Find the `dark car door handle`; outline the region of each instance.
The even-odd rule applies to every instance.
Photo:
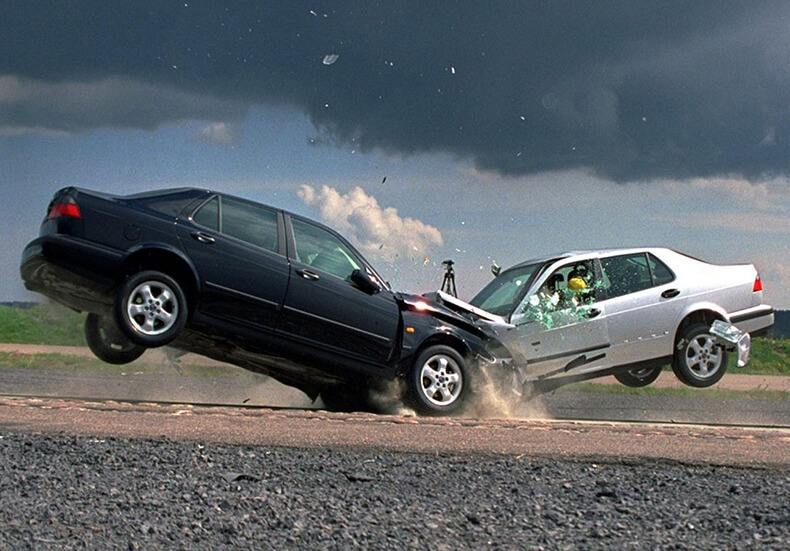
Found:
[[[317,280],[321,279],[319,275],[309,270],[297,269],[296,271],[298,275],[305,279],[312,280]]]
[[[661,297],[664,298],[672,298],[677,296],[681,293],[679,289],[668,289],[661,293]]]
[[[202,243],[211,244],[215,242],[215,238],[209,235],[202,232],[197,231],[190,234],[194,239]]]

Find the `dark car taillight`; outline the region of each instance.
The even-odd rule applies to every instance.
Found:
[[[50,208],[47,216],[47,220],[51,220],[57,218],[68,218],[81,219],[81,213],[79,207],[71,197],[65,200],[66,201],[53,203]]]
[[[753,287],[753,292],[758,292],[763,290],[763,288],[761,280],[759,275],[760,274],[756,275]]]

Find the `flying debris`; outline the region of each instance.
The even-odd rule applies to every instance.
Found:
[[[338,54],[328,54],[324,56],[323,60],[323,64],[326,65],[331,65],[335,63],[338,60],[339,56]]]

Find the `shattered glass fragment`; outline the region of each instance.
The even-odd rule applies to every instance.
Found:
[[[523,310],[527,319],[541,324],[548,328],[567,325],[581,321],[590,317],[594,310],[593,305],[595,289],[599,289],[603,286],[598,282],[588,287],[586,283],[579,278],[572,278],[568,283],[568,288],[552,292],[540,291],[536,294],[529,297]]]
[[[323,60],[323,64],[326,65],[331,65],[335,63],[338,60],[339,56],[338,54],[328,54],[324,56]]]

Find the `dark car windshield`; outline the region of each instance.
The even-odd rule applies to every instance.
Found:
[[[503,272],[479,292],[469,303],[474,306],[500,316],[507,316],[516,308],[534,279],[545,263],[535,263],[512,268]]]

